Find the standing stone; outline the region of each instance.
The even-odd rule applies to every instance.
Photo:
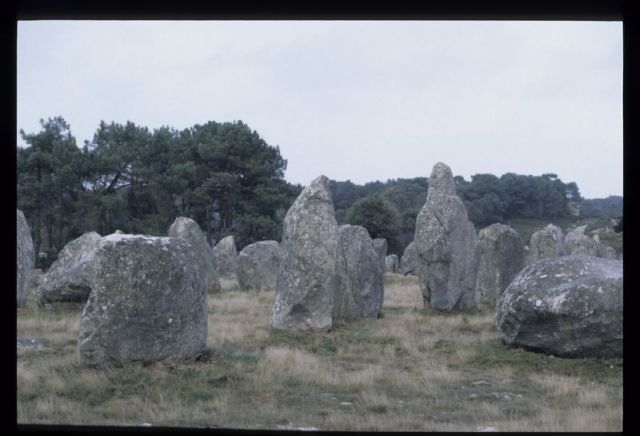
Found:
[[[136,361],[147,362],[162,360],[189,360],[198,357],[205,349],[207,334],[207,290],[204,275],[199,267],[193,250],[186,241],[178,238],[111,234],[101,239],[95,255],[93,288],[81,317],[79,337],[79,351],[81,363],[92,366],[102,366]]]
[[[333,203],[329,189],[329,179],[325,176],[320,176],[304,189],[287,212],[283,222],[283,233],[281,245],[283,252],[283,259],[279,266],[276,281],[276,296],[270,322],[271,327],[300,330],[317,329],[330,329],[332,325],[332,310],[336,279],[335,274],[338,228],[334,213]]]
[[[32,281],[32,277],[35,261],[33,243],[29,227],[26,221],[24,214],[21,210],[17,210],[16,242],[17,268],[16,286],[17,290],[17,306],[25,306]]]
[[[244,247],[241,251],[238,257],[237,277],[240,288],[244,290],[252,289],[261,290],[275,290],[277,270],[283,254],[277,241],[259,241]]]
[[[405,275],[411,274],[412,275],[417,275],[418,255],[417,248],[414,240],[406,246],[400,261],[400,271]]]
[[[332,315],[334,320],[347,320],[367,317],[377,318],[381,312],[384,295],[384,268],[365,227],[354,225],[343,225],[338,228],[338,252],[336,268],[336,288]]]
[[[577,255],[598,256],[599,252],[598,243],[593,239],[586,235],[585,236],[586,225],[584,225],[576,228],[568,233],[567,234],[564,239],[565,245],[565,255]]]
[[[494,224],[479,231],[478,245],[479,260],[476,291],[480,301],[491,302],[495,303],[497,298],[506,288],[515,276],[524,266],[524,248],[522,240],[516,231],[509,226],[502,224]]]
[[[597,245],[598,251],[597,257],[620,260],[617,255],[616,250],[611,247],[605,244],[601,243],[599,236],[597,234],[593,236],[593,239]]]
[[[439,310],[464,310],[476,307],[477,303],[475,292],[478,261],[477,248],[477,238],[475,228],[468,218],[466,209],[462,201],[456,194],[455,183],[450,168],[442,163],[437,163],[432,170],[425,204],[417,216],[414,241],[416,245],[418,256],[418,280],[425,304]]]
[[[377,255],[380,261],[380,265],[384,274],[385,264],[385,260],[388,246],[386,238],[375,238],[372,242]]]
[[[385,257],[385,272],[395,273],[398,268],[398,257],[396,254],[392,254]]]
[[[542,259],[549,258],[553,258],[565,255],[565,250],[564,233],[560,228],[552,224],[548,224],[545,228],[532,234],[529,245],[529,253],[526,261],[528,265]]]
[[[183,217],[177,217],[168,230],[168,236],[182,239],[188,242],[194,251],[199,266],[203,272],[209,292],[220,292],[221,288],[216,267],[215,259],[213,250],[207,241],[205,235],[202,231],[197,222],[189,218]]]
[[[237,265],[237,251],[233,235],[230,235],[220,240],[214,248],[215,261],[218,273],[221,276],[228,277],[236,275]]]
[[[620,261],[593,257],[572,255],[541,260],[527,267],[519,273],[497,301],[496,325],[503,335],[506,344],[559,356],[574,357],[622,357],[623,345],[623,267]]]
[[[101,237],[97,232],[88,232],[66,244],[60,252],[57,259],[51,266],[44,276],[37,292],[37,300],[39,305],[55,302],[86,302],[92,289],[92,273],[94,257]]]

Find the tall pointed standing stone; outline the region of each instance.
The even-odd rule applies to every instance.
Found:
[[[33,243],[29,227],[22,211],[17,210],[16,244],[17,256],[17,272],[16,276],[17,298],[17,306],[21,306],[25,305],[30,288],[33,272],[35,260]]]
[[[281,245],[283,257],[278,269],[276,280],[276,297],[270,322],[271,327],[297,330],[320,329],[329,329],[332,325],[332,310],[336,279],[335,274],[338,226],[334,214],[334,209],[327,177],[320,176],[304,189],[287,212],[283,222],[283,233]]]
[[[442,163],[437,163],[433,168],[430,178],[426,202],[416,218],[415,242],[418,254],[418,280],[425,304],[439,310],[464,310],[478,306],[475,293],[476,277],[478,264],[477,239],[475,228],[468,218],[466,209],[462,201],[456,194],[455,183],[450,168]]]

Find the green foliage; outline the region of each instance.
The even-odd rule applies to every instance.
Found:
[[[350,224],[359,225],[367,229],[372,239],[379,238],[385,238],[387,241],[389,253],[395,253],[399,249],[398,245],[397,236],[399,232],[399,215],[396,209],[389,201],[378,195],[371,195],[357,201],[347,212],[346,221]]]
[[[604,198],[583,200],[581,204],[581,215],[585,217],[602,217],[617,218],[623,215],[623,197],[619,196],[612,196],[614,195]]]
[[[210,122],[180,131],[165,126],[153,131],[130,122],[125,124],[101,122],[92,140],[78,148],[67,124],[61,116],[41,122],[42,131],[34,134],[20,133],[29,147],[17,149],[18,206],[25,214],[31,226],[37,250],[58,251],[68,242],[85,232],[94,230],[103,235],[119,229],[127,233],[164,235],[176,216],[189,216],[198,222],[211,242],[233,233],[239,248],[259,240],[280,238],[282,218],[302,188],[284,181],[286,164],[277,147],[270,146],[254,131],[240,121],[229,123]]]

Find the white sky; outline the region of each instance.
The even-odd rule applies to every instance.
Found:
[[[305,185],[320,174],[357,183],[393,178],[428,177],[433,165],[440,160],[468,180],[473,173],[557,174],[565,182],[575,181],[586,199],[622,194],[623,175],[622,106],[622,22],[378,21],[22,21],[18,23],[17,66],[17,128],[31,133],[40,131],[39,119],[61,115],[67,120],[79,145],[92,138],[100,121],[133,122],[151,129],[166,125],[180,129],[211,121],[243,121],[271,145],[277,145],[288,163],[285,179]]]

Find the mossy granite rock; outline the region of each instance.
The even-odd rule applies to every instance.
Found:
[[[524,245],[518,233],[512,227],[497,223],[484,228],[479,232],[478,243],[479,261],[476,290],[479,300],[485,302],[495,303],[498,296],[505,290],[517,273],[524,268]]]
[[[281,246],[283,258],[278,269],[276,281],[276,296],[270,321],[270,327],[297,330],[324,330],[332,328],[332,315],[333,299],[336,282],[335,271],[337,251],[337,239],[338,229],[327,176],[320,176],[302,191],[288,211],[284,219]]]
[[[195,253],[198,264],[204,273],[207,287],[210,292],[220,292],[221,288],[215,261],[214,251],[207,241],[205,235],[202,231],[197,222],[192,219],[184,217],[177,217],[168,230],[168,236],[182,239],[189,243]]]
[[[35,259],[33,243],[29,227],[22,211],[17,210],[16,245],[16,251],[17,261],[16,270],[17,306],[21,306],[25,305],[31,285]]]
[[[334,322],[338,320],[348,320],[368,317],[377,318],[380,314],[382,307],[384,295],[384,269],[373,243],[365,227],[354,225],[343,225],[338,228],[338,252],[336,268],[337,281],[332,314]]]
[[[237,259],[238,255],[234,237],[231,235],[221,239],[215,246],[214,249],[215,263],[219,276],[224,277],[231,277],[235,276],[237,269]]]
[[[94,258],[101,236],[95,232],[88,232],[66,244],[60,252],[57,259],[51,266],[44,276],[37,292],[37,300],[40,305],[55,302],[86,302],[92,289],[92,271]]]
[[[187,242],[178,238],[112,234],[101,239],[94,259],[93,289],[82,313],[78,345],[81,363],[92,366],[116,365],[135,361],[148,362],[162,360],[190,360],[200,356],[206,346],[208,306],[205,278],[197,263],[194,252]]]
[[[437,163],[430,174],[426,203],[417,216],[414,240],[416,245],[418,257],[417,269],[418,281],[426,307],[430,306],[437,310],[452,311],[473,309],[478,306],[475,292],[478,261],[476,229],[468,218],[466,209],[462,201],[456,194],[455,183],[450,168],[442,163]]]
[[[277,270],[283,254],[277,241],[259,241],[244,247],[241,251],[238,257],[237,275],[238,283],[241,289],[246,290],[252,289],[259,290],[275,290]]]
[[[623,267],[620,261],[589,256],[572,256],[543,259],[527,267],[517,275],[498,300],[496,316],[496,326],[502,333],[506,344],[559,356],[574,357],[622,357],[623,347]]]

